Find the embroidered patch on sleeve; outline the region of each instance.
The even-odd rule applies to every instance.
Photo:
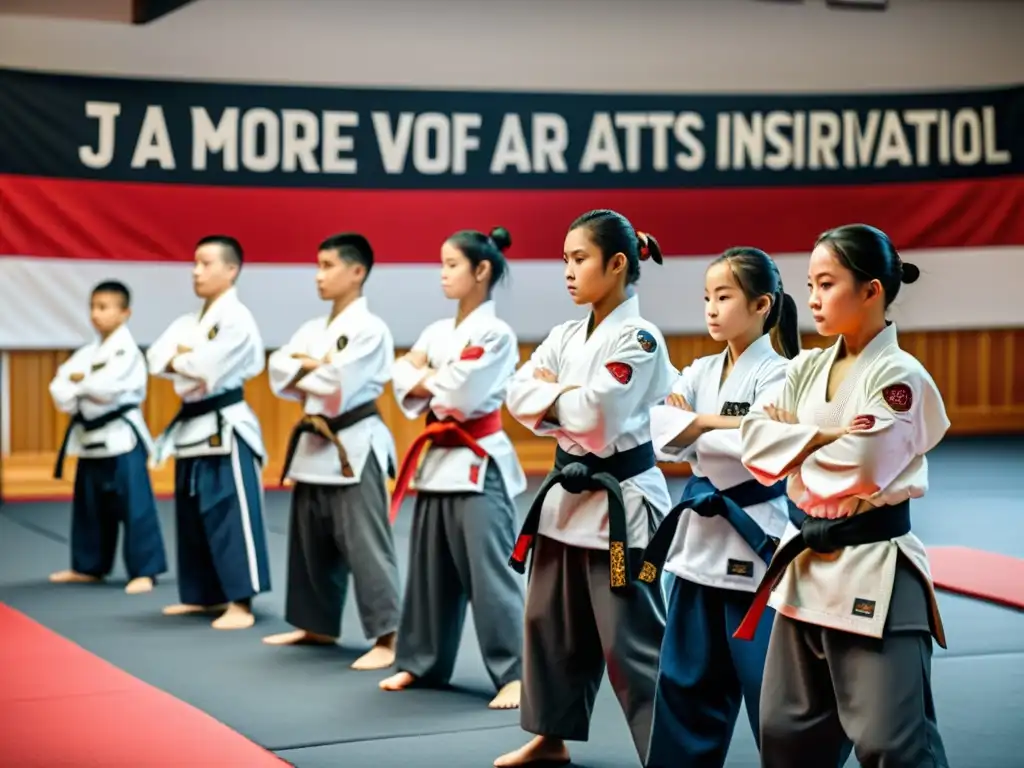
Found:
[[[484,354],[485,349],[481,346],[475,345],[467,345],[462,351],[459,359],[465,361],[479,360]]]
[[[610,362],[605,366],[608,371],[619,383],[624,385],[630,382],[633,374],[633,370],[631,366],[625,363],[617,362]]]
[[[653,353],[657,348],[657,343],[655,337],[649,332],[641,328],[637,333],[637,341],[640,347],[647,353]]]
[[[887,405],[895,412],[906,412],[911,409],[913,402],[912,391],[908,385],[904,384],[896,384],[888,386],[883,389],[883,397]]]

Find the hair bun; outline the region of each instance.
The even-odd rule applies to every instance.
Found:
[[[490,231],[490,236],[500,251],[503,252],[507,250],[512,244],[512,239],[508,230],[503,227],[495,227]]]
[[[920,276],[920,269],[915,265],[904,261],[901,266],[901,282],[907,284],[914,283]]]

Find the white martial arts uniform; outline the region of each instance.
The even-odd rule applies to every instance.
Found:
[[[629,584],[632,568],[671,503],[665,477],[655,464],[650,427],[650,407],[664,400],[678,374],[669,361],[663,337],[655,326],[641,317],[635,294],[612,311],[590,334],[592,317],[557,325],[515,376],[505,402],[513,416],[535,434],[555,436],[559,445],[555,464],[586,466],[592,478],[619,475],[626,542],[613,540],[608,490],[570,492],[560,485],[551,486],[539,509],[527,597],[521,727],[529,732],[569,740],[587,740],[593,703],[607,662],[610,680],[627,719],[641,762],[647,754],[660,647],[665,623],[664,598],[659,585]],[[521,564],[525,558],[525,545],[532,541],[531,521],[538,510],[536,499],[512,558]],[[534,372],[543,367],[558,378],[554,383],[534,378]],[[553,409],[553,422],[545,417]]]
[[[166,571],[166,557],[157,509],[147,466],[154,444],[140,408],[147,391],[147,373],[144,357],[127,326],[122,325],[106,338],[86,344],[60,366],[49,388],[56,408],[72,416],[59,454],[55,475],[61,477],[65,455],[78,455],[71,523],[71,561],[74,572],[101,577],[111,572],[121,523],[124,527],[123,555],[129,578],[154,577]],[[82,381],[71,381],[72,374],[82,374]]]
[[[397,631],[400,615],[398,568],[388,510],[387,474],[396,462],[394,440],[375,405],[389,380],[395,354],[392,334],[383,320],[370,311],[366,297],[359,297],[332,319],[324,316],[303,324],[285,345],[269,356],[268,369],[271,390],[280,398],[301,402],[305,414],[290,442],[295,454],[285,457],[287,477],[295,482],[291,503],[287,591],[285,617],[290,624],[320,635],[337,638],[341,633],[341,621],[351,574],[365,637],[375,639]],[[295,382],[303,365],[295,353],[323,361]],[[349,472],[343,472],[342,453]]]
[[[773,421],[760,409],[752,410],[741,425],[745,465],[766,485],[788,475],[788,496],[810,516],[799,529],[789,525],[758,598],[775,583],[770,602],[777,612],[766,661],[761,706],[762,761],[766,768],[798,768],[813,753],[817,765],[836,765],[851,742],[859,763],[866,767],[948,765],[937,725],[930,681],[931,635],[946,644],[923,543],[910,531],[909,500],[923,497],[928,487],[927,455],[943,438],[950,424],[937,386],[922,365],[899,347],[895,325],[889,325],[865,346],[829,400],[829,374],[843,347],[842,339],[828,349],[806,351],[791,363],[777,406],[797,416],[797,425]],[[790,468],[821,429],[846,427],[858,416],[869,428],[843,435]],[[843,537],[867,543],[835,543]],[[871,528],[871,535],[852,535]],[[753,610],[743,624],[753,623]]]
[[[430,399],[411,397],[408,393],[422,380],[424,372],[402,358],[395,363],[392,372],[396,400],[406,418],[415,419],[430,410],[439,420],[450,419],[466,422],[500,411],[510,379],[519,360],[518,340],[512,328],[497,316],[494,301],[486,301],[457,324],[454,319],[439,320],[427,326],[411,349],[426,354],[429,366],[438,372],[425,384],[431,395]],[[488,456],[479,457],[466,447],[431,447],[425,455],[411,486],[419,491],[438,492],[482,491],[488,464],[493,461],[499,470],[509,496],[514,499],[526,489],[526,479],[513,445],[506,433],[502,430],[476,439]]]
[[[729,351],[697,359],[685,368],[673,387],[673,393],[681,395],[694,411],[690,412],[667,405],[660,405],[652,409],[652,436],[659,460],[670,462],[690,462],[694,475],[708,478],[720,491],[754,479],[741,461],[742,448],[739,430],[710,430],[686,447],[669,446],[670,442],[690,425],[697,414],[744,415],[756,403],[770,402],[784,384],[788,361],[773,349],[769,335],[765,334],[751,344],[735,362],[725,382],[721,379]],[[703,517],[688,509],[682,512],[664,569],[677,576],[705,586],[754,592],[767,567],[723,516]],[[746,507],[744,511],[770,536],[780,539],[788,522],[788,505],[784,497]]]
[[[521,579],[506,566],[515,537],[516,511],[513,499],[526,489],[526,479],[511,441],[501,426],[501,404],[519,358],[518,340],[510,326],[496,316],[494,301],[486,301],[457,324],[453,319],[439,320],[426,328],[412,348],[425,354],[433,373],[424,384],[430,398],[412,397],[410,392],[426,374],[403,358],[392,368],[395,397],[404,414],[411,419],[428,412],[428,427],[406,455],[392,504],[394,516],[405,479],[411,478],[418,495],[410,535],[410,562],[395,666],[427,684],[445,684],[450,680],[462,632],[466,603],[471,600],[477,636],[488,675],[497,690],[521,678],[524,587]],[[428,445],[425,457],[416,469],[419,452]],[[446,434],[429,432],[433,429],[449,430]]]
[[[758,707],[772,614],[767,612],[757,630],[756,643],[737,640],[732,637],[747,611],[775,542],[779,540],[788,522],[788,504],[782,484],[769,489],[759,483],[741,463],[742,447],[738,428],[708,430],[687,446],[670,445],[700,414],[742,417],[752,408],[775,397],[785,379],[788,360],[775,351],[766,333],[745,349],[722,382],[729,351],[697,359],[683,370],[672,391],[685,399],[693,413],[667,404],[652,408],[652,435],[660,460],[689,462],[694,474],[683,495],[699,509],[683,508],[672,536],[673,516],[667,518],[656,538],[669,546],[667,552],[648,553],[648,562],[656,562],[666,553],[664,568],[670,574],[668,615],[661,653],[655,712],[647,768],[671,768],[677,765],[724,766],[742,701],[745,705],[755,742],[759,736]],[[738,529],[726,515],[725,498],[743,519]]]
[[[68,435],[67,454],[84,458],[102,458],[128,454],[140,441],[147,455],[153,453],[154,443],[139,407],[146,398],[148,376],[144,357],[127,326],[122,325],[105,339],[91,342],[80,348],[60,366],[50,386],[50,393],[56,407],[63,412],[90,422],[124,406],[137,406],[122,417],[93,431],[87,432],[76,423]],[[69,377],[75,373],[85,374],[81,382],[72,382]]]
[[[187,314],[175,320],[147,351],[150,373],[171,380],[183,404],[179,415],[157,441],[157,464],[172,455],[176,457],[175,498],[178,540],[178,578],[181,603],[208,606],[246,600],[271,588],[263,510],[262,468],[267,457],[257,416],[243,399],[243,385],[263,371],[266,361],[263,343],[255,320],[233,288],[214,300],[205,312]],[[179,355],[179,345],[190,350]],[[194,409],[210,411],[196,416]]]
[[[304,414],[334,417],[377,401],[391,377],[391,368],[394,362],[394,342],[389,328],[381,318],[371,312],[366,297],[361,297],[348,306],[334,318],[322,317],[303,324],[285,345],[271,354],[268,361],[268,371],[271,390],[279,397],[303,403]],[[370,416],[340,431],[337,435],[345,450],[354,475],[347,477],[342,474],[339,454],[334,445],[319,436],[307,433],[300,437],[288,477],[294,481],[324,485],[349,485],[359,483],[366,459],[373,454],[383,474],[396,462],[394,439],[380,416]],[[326,361],[290,387],[303,364],[292,354],[303,354]]]

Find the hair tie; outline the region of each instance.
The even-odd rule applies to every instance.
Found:
[[[647,260],[650,256],[650,250],[648,244],[646,233],[639,231],[636,232],[640,246],[639,256],[640,260]]]

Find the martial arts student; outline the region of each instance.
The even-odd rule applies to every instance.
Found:
[[[765,613],[752,643],[732,639],[789,518],[784,482],[764,487],[741,464],[740,421],[753,404],[775,395],[785,378],[787,359],[797,356],[800,343],[795,302],[784,290],[777,266],[765,252],[747,247],[730,249],[711,263],[705,275],[705,317],[710,337],[727,345],[723,352],[697,359],[684,369],[665,405],[652,408],[652,438],[660,461],[688,461],[694,471],[681,500],[663,522],[647,550],[643,579],[656,584],[662,567],[672,575],[665,635],[662,645],[648,768],[723,767],[742,700],[757,742],[760,689],[773,613]]]
[[[270,590],[270,574],[262,513],[263,497],[261,470],[266,456],[259,421],[244,399],[243,384],[261,373],[265,365],[265,352],[257,324],[236,293],[235,283],[243,262],[242,246],[232,236],[214,235],[200,239],[195,251],[194,292],[204,301],[201,311],[177,318],[148,350],[149,370],[158,376],[171,380],[183,404],[158,441],[157,464],[175,455],[175,501],[177,536],[177,576],[181,603],[164,608],[165,616],[213,612],[222,613],[213,623],[215,629],[244,629],[252,626],[251,597]]]
[[[640,277],[640,260],[663,261],[656,239],[638,232],[622,215],[605,209],[586,213],[572,224],[564,242],[565,280],[574,303],[592,306],[588,317],[556,326],[514,378],[505,402],[513,416],[534,433],[557,438],[555,466],[534,500],[509,563],[520,571],[533,550],[526,604],[522,728],[538,736],[523,747],[495,760],[496,767],[569,762],[566,740],[587,741],[592,708],[605,668],[628,723],[641,764],[647,755],[665,613],[662,587],[635,580],[646,544],[672,503],[651,442],[650,409],[669,395],[676,376],[658,328],[642,318],[633,285]]]
[[[134,594],[152,591],[156,577],[166,571],[166,555],[147,464],[154,445],[140,408],[146,396],[148,375],[143,355],[126,324],[130,316],[130,291],[122,282],[108,281],[98,284],[91,293],[90,318],[99,338],[76,351],[58,370],[48,389],[57,408],[71,417],[58,457],[54,477],[62,478],[65,455],[78,455],[72,507],[71,540],[71,569],[51,574],[51,583],[79,583],[99,581],[112,571],[121,522],[124,526],[123,555],[129,580],[125,592]]]
[[[929,487],[926,454],[939,443],[949,426],[941,394],[922,364],[899,347],[896,327],[886,321],[886,310],[904,283],[916,281],[919,269],[902,261],[885,233],[861,224],[828,231],[817,242],[809,263],[810,307],[819,334],[840,337],[832,347],[805,351],[790,364],[785,384],[776,401],[752,409],[740,425],[744,463],[761,482],[769,485],[788,477],[788,494],[798,508],[788,528],[737,636],[749,640],[768,599],[777,612],[767,654],[760,708],[762,765],[771,768],[836,765],[842,749],[852,743],[858,763],[869,768],[917,768],[948,765],[937,726],[930,680],[932,637],[946,647],[924,545],[911,533],[910,499],[922,497]]]
[[[380,688],[394,692],[415,684],[439,686],[449,682],[461,638],[467,602],[472,604],[476,632],[487,673],[498,692],[489,706],[496,709],[516,708],[520,702],[524,592],[522,581],[506,564],[515,538],[516,512],[513,499],[524,491],[527,484],[512,443],[503,430],[500,408],[519,359],[518,340],[510,326],[497,317],[491,290],[508,272],[503,253],[512,243],[506,230],[498,227],[489,234],[461,230],[446,241],[441,248],[441,282],[446,298],[459,301],[456,317],[429,324],[407,355],[395,362],[392,375],[396,400],[408,419],[427,413],[427,427],[412,445],[403,462],[392,499],[392,520],[397,515],[403,496],[413,479],[417,495],[410,537],[410,560],[397,645],[396,674],[380,682]]]
[[[353,669],[380,669],[393,665],[395,636],[400,616],[397,561],[389,517],[387,475],[396,462],[393,437],[380,417],[376,403],[389,379],[395,356],[393,338],[385,322],[371,311],[362,291],[375,261],[371,245],[363,235],[345,232],[325,239],[318,248],[316,282],[320,298],[332,302],[331,313],[303,324],[285,346],[271,354],[268,363],[270,385],[276,396],[302,403],[305,414],[293,430],[282,476],[293,481],[285,619],[298,629],[264,638],[269,645],[286,645],[302,643],[333,644],[339,636],[350,574],[365,635],[376,645],[352,664]]]

